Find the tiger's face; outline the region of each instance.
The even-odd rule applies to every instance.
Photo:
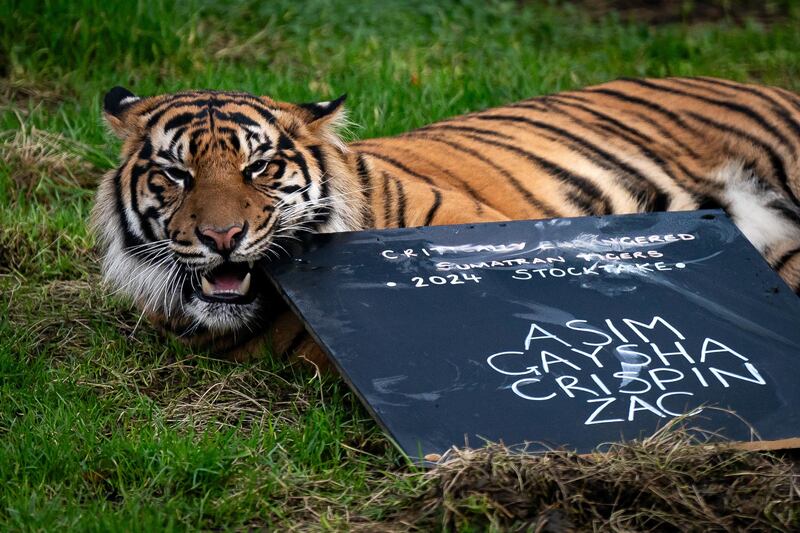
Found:
[[[327,103],[294,105],[242,93],[200,91],[141,98],[118,86],[105,95],[104,110],[109,125],[124,140],[120,168],[102,178],[93,212],[93,223],[104,255],[103,270],[105,279],[119,291],[128,294],[145,315],[184,336],[202,332],[216,336],[254,330],[269,312],[268,287],[260,266],[286,252],[287,246],[304,232],[325,232],[358,229],[360,216],[346,197],[356,178],[348,170],[346,148],[334,130],[343,119],[342,98]]]

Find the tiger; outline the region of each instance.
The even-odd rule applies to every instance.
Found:
[[[262,353],[288,354],[325,368],[327,359],[266,278],[264,265],[290,253],[291,245],[306,234],[388,228],[718,208],[723,209],[793,291],[800,289],[800,97],[787,89],[706,77],[618,79],[594,86],[542,96],[442,120],[395,136],[343,142],[340,129],[347,126],[345,95],[330,101],[295,104],[242,92],[198,90],[142,98],[119,86],[104,95],[104,116],[111,129],[122,141],[120,165],[100,180],[91,220],[102,255],[102,273],[107,284],[128,296],[145,317],[159,329],[193,346],[241,361]]]

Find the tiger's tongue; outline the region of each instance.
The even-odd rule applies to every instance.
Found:
[[[205,294],[210,296],[226,294],[236,294],[244,296],[250,291],[251,275],[248,271],[243,277],[239,273],[233,272],[216,273],[211,280],[204,276],[202,279],[202,289]]]
[[[231,273],[232,274],[224,274],[215,276],[212,284],[215,290],[219,292],[245,292],[240,290],[244,280],[239,276]],[[249,274],[245,277],[249,278]]]

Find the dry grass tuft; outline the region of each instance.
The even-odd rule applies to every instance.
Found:
[[[120,334],[131,333],[131,313],[109,301],[100,285],[99,274],[93,273],[85,280],[58,280],[39,286],[31,286],[19,279],[9,277],[7,282],[3,284],[8,297],[9,309],[7,320],[25,335],[32,357],[46,352],[56,358],[71,356],[81,356],[92,347],[92,337],[96,335],[98,323],[113,324]],[[92,309],[94,313],[87,313],[87,309]]]
[[[98,349],[98,342],[107,342],[109,350],[122,343],[129,351],[135,344],[139,357],[122,367],[117,364],[109,366],[102,360],[93,361],[96,371],[94,378],[81,380],[80,384],[94,389],[99,394],[115,394],[123,390],[145,395],[161,407],[165,421],[176,427],[201,435],[209,430],[236,428],[243,431],[276,423],[296,425],[299,414],[309,406],[308,391],[301,381],[293,382],[259,366],[243,366],[232,362],[211,360],[207,356],[192,354],[174,357],[171,346],[144,321],[140,322],[135,311],[108,298],[107,290],[95,271],[85,280],[58,280],[39,287],[7,283],[10,305],[9,321],[23,330],[34,354],[48,353],[54,359],[74,358],[81,361],[91,349]],[[101,329],[108,332],[110,327],[115,337],[102,341]]]
[[[183,388],[177,396],[170,398],[164,407],[165,420],[178,427],[192,429],[197,435],[209,430],[229,428],[238,428],[246,431],[254,427],[266,427],[271,424],[288,425],[297,423],[297,412],[309,407],[308,392],[303,390],[302,383],[293,383],[276,374],[257,367],[245,367],[233,366],[233,371],[217,372],[215,380],[207,377],[203,381]]]
[[[96,270],[97,258],[84,237],[71,234],[50,226],[43,222],[32,229],[29,225],[21,224],[0,225],[0,275],[12,275],[42,279],[58,279],[62,276],[84,278],[90,273]]]
[[[516,454],[498,445],[479,450],[452,450],[441,465],[426,474],[429,489],[404,512],[405,518],[421,530],[437,527],[456,530],[468,525],[470,529],[483,529],[547,531],[583,530],[608,531],[672,530],[689,531],[730,531],[746,529],[796,531],[800,528],[800,478],[789,460],[773,453],[740,451],[724,445],[710,446],[704,444],[679,421],[644,441],[612,445],[607,453],[585,456],[564,452],[553,452],[541,455]]]
[[[35,193],[38,186],[45,180],[58,187],[69,187],[88,188],[94,186],[102,172],[89,161],[86,156],[94,151],[92,147],[59,134],[39,129],[33,126],[28,126],[21,122],[22,128],[0,132],[0,159],[9,169],[10,176],[17,189],[23,192],[27,198]]]
[[[37,105],[54,106],[62,102],[66,97],[58,90],[54,84],[37,83],[30,80],[15,78],[0,78],[0,107],[4,107],[15,108],[23,112],[27,107]]]

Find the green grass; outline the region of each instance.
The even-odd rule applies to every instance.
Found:
[[[317,1],[165,2],[98,0],[0,2],[0,530],[127,530],[136,531],[264,527],[341,529],[379,526],[403,529],[404,522],[479,530],[531,519],[506,515],[478,492],[456,497],[442,489],[443,480],[415,472],[395,450],[341,382],[268,358],[245,366],[212,359],[159,337],[126,303],[110,296],[98,283],[98,263],[86,225],[96,182],[116,161],[118,146],[101,121],[100,102],[105,91],[118,83],[144,95],[187,88],[239,89],[291,101],[324,100],[345,92],[358,138],[393,134],[448,116],[526,97],[632,75],[710,75],[769,83],[800,91],[800,3],[773,1],[769,21],[727,19],[649,27],[614,13],[588,15],[580,6],[537,2]],[[798,523],[796,513],[780,524]]]

